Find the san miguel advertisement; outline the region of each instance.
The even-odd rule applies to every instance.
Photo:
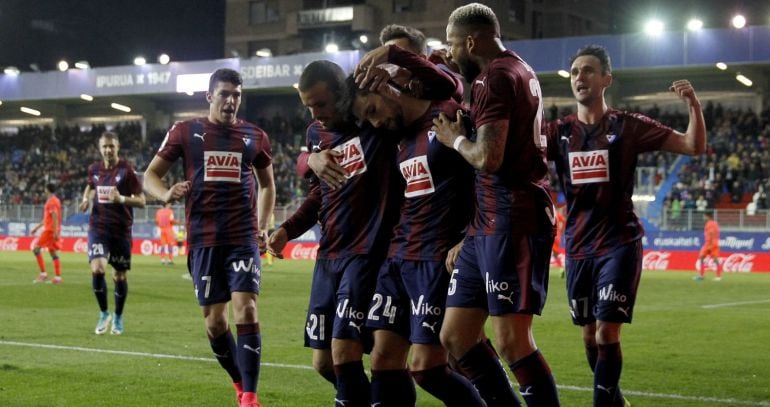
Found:
[[[702,232],[692,232],[649,232],[643,239],[644,252],[643,265],[644,270],[677,271],[697,271],[699,256],[699,252],[703,242]],[[755,272],[770,273],[770,232],[722,232],[720,236],[720,262],[725,272]],[[35,224],[28,225],[24,223],[0,222],[0,251],[29,251],[37,238],[27,234]],[[321,231],[315,226],[300,237],[288,243],[283,253],[285,259],[294,259],[315,260]],[[134,234],[133,254],[150,256],[159,254],[160,248],[157,229],[151,224],[134,224]],[[85,225],[64,225],[62,232],[62,252],[87,253],[87,224]],[[715,270],[715,264],[708,259],[705,268]]]

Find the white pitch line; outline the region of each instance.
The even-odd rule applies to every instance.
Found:
[[[729,398],[727,399],[711,397],[689,396],[674,394],[663,394],[629,390],[622,388],[622,393],[625,395],[638,396],[652,398],[670,399],[686,401],[692,401],[704,403],[714,403],[722,405],[726,404],[765,407],[770,406],[770,402],[766,401],[755,402],[753,401],[740,400]],[[556,385],[561,390],[570,390],[586,392],[593,392],[593,388],[589,388],[567,385]]]
[[[766,300],[750,301],[716,304],[712,304],[700,306],[703,308],[709,309],[713,308],[728,307],[733,306],[746,305],[766,303],[770,303],[770,299]]]
[[[28,343],[0,340],[0,345],[31,347],[38,348],[100,353],[155,358],[210,362],[217,362],[214,358],[209,358],[141,352],[124,351],[55,345]],[[675,394],[666,394],[637,391],[624,389],[623,393],[627,395],[655,398],[670,399],[708,403],[742,405],[760,407],[770,407],[770,402],[766,401],[757,402],[733,399],[730,398],[726,399],[710,397],[687,396]],[[263,363],[261,365],[266,366],[308,370],[313,370],[311,366],[274,363]],[[586,392],[593,392],[592,388],[567,385],[556,385],[561,390],[568,390]]]
[[[27,347],[52,349],[76,351],[95,353],[101,353],[144,357],[193,361],[216,362],[214,357],[209,358],[186,356],[151,353],[125,351],[90,348],[53,345],[16,342],[12,341],[0,341],[0,345],[22,346]],[[291,368],[296,369],[313,370],[311,366],[261,362],[261,365],[265,366]]]

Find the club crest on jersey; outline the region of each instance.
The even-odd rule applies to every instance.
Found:
[[[98,186],[97,184],[97,195],[98,203],[105,204],[111,203],[113,202],[109,199],[111,191],[116,187],[112,186]]]
[[[616,139],[616,135],[614,134],[607,134],[606,137],[608,142],[611,143]]]
[[[427,133],[428,139],[430,144],[434,140],[436,136],[436,132],[432,130],[429,130]]]
[[[435,192],[434,184],[426,156],[424,155],[401,161],[400,166],[401,173],[406,182],[405,197],[410,198],[429,194]]]
[[[204,178],[204,182],[215,181],[219,181],[236,183],[240,183],[241,167],[242,153],[238,152],[220,151],[204,151],[204,165],[205,169]]]
[[[339,165],[344,168],[346,172],[346,178],[351,178],[356,175],[366,172],[367,168],[365,160],[364,153],[359,137],[355,137],[333,148],[333,150],[342,153]]]
[[[585,184],[590,183],[605,182],[609,181],[609,154],[608,150],[596,150],[594,151],[581,151],[569,153],[569,162],[572,184]]]

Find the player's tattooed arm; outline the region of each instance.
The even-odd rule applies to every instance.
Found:
[[[509,125],[508,120],[500,120],[484,124],[478,128],[476,142],[471,142],[465,135],[466,131],[462,122],[462,111],[458,110],[454,121],[442,113],[433,120],[434,125],[432,129],[436,132],[438,140],[448,147],[455,149],[469,163],[476,169],[488,172],[494,172],[498,170],[502,163]]]

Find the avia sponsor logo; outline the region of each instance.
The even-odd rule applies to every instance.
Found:
[[[349,306],[349,299],[345,298],[342,302],[337,304],[336,312],[338,317],[347,319],[356,320],[363,320],[365,317],[365,312],[356,310]]]
[[[405,160],[400,163],[400,170],[403,177],[406,181],[405,197],[410,198],[430,194],[435,191],[434,185],[428,162],[426,155],[420,156]]]
[[[743,249],[748,250],[752,250],[754,246],[754,238],[740,239],[734,236],[726,236],[719,240],[720,246],[724,248],[739,250]]]
[[[346,171],[346,178],[350,178],[356,175],[366,172],[367,168],[362,146],[360,141],[360,137],[355,137],[333,148],[333,150],[342,153],[340,164]]]
[[[584,152],[580,151],[576,152],[570,152],[568,157],[572,182],[574,184],[582,184],[602,182],[609,182],[609,154],[608,150],[597,150]]]
[[[75,242],[73,246],[73,251],[77,253],[85,253],[88,251],[88,247],[87,240],[85,239],[78,238]]]
[[[299,259],[312,260],[316,259],[317,253],[319,246],[318,244],[305,245],[301,244],[295,244],[292,248],[290,252],[289,259]]]
[[[770,250],[770,237],[765,240],[765,241],[761,246],[762,249],[766,250]]]
[[[0,239],[0,251],[17,251],[19,246],[19,238],[13,237],[5,237],[4,239]]]
[[[109,197],[110,197],[111,191],[116,188],[113,186],[101,186],[97,185],[97,202],[103,204],[112,203]]]
[[[425,303],[424,295],[420,295],[417,304],[414,303],[414,301],[410,300],[412,315],[418,316],[423,315],[430,315],[437,316],[441,315],[442,311],[441,307],[437,306],[433,306],[426,302]]]
[[[614,288],[613,284],[608,284],[610,285],[600,288],[599,293],[599,301],[608,301],[624,303],[627,301],[627,296],[623,294],[619,294]]]
[[[662,246],[667,247],[698,247],[701,245],[699,237],[683,237],[657,237],[653,239],[653,245],[660,247]]]
[[[509,290],[509,284],[504,281],[500,282],[490,279],[488,271],[485,275],[485,289],[487,293],[495,293],[504,292]]]
[[[241,167],[242,153],[238,152],[218,151],[205,151],[204,154],[205,171],[204,176],[204,182],[215,181],[219,181],[236,183],[240,183]]]
[[[642,264],[642,268],[646,270],[667,270],[669,265],[669,258],[672,253],[660,251],[650,251],[644,255]]]

